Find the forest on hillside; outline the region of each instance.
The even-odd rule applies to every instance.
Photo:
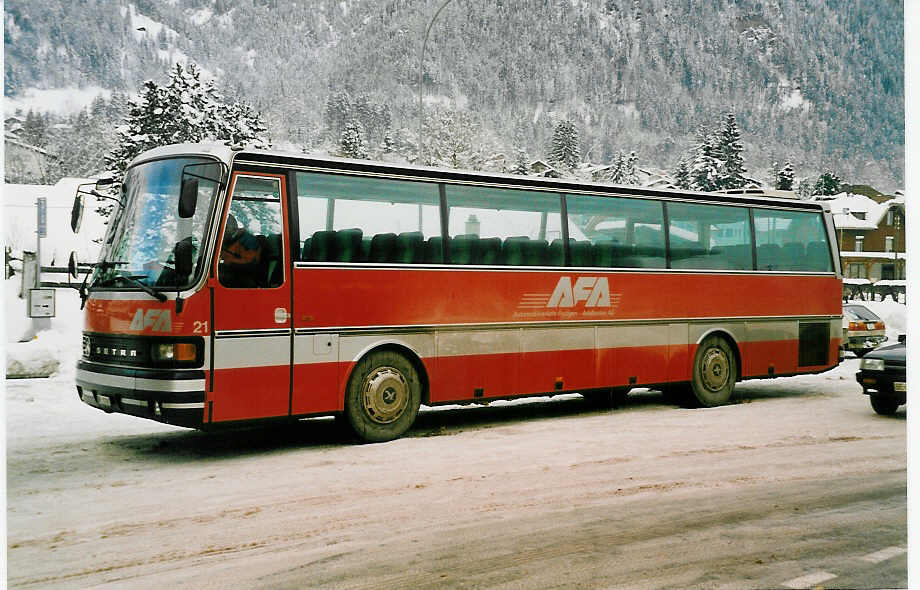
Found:
[[[480,150],[505,154],[506,161],[522,150],[531,158],[546,157],[554,129],[564,119],[575,123],[582,159],[597,163],[610,162],[619,153],[636,152],[640,165],[672,171],[695,142],[700,126],[715,126],[728,111],[736,116],[750,173],[766,178],[772,163],[791,160],[803,176],[832,169],[849,181],[870,184],[889,191],[904,187],[903,4],[891,1],[718,0],[706,3],[668,0],[453,0],[433,24],[421,74],[426,114],[461,122]],[[329,102],[343,99],[385,111],[393,143],[411,143],[417,137],[419,56],[423,31],[442,2],[415,0],[238,0],[132,0],[9,0],[5,6],[5,92],[12,97],[30,88],[55,88],[93,84],[126,94],[137,93],[146,78],[164,82],[175,61],[192,60],[214,79],[226,98],[248,102],[265,118],[273,144],[307,150],[335,148],[341,131],[330,113]],[[375,147],[383,140],[383,128],[370,138]]]

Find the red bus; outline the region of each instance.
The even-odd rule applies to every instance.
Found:
[[[636,386],[667,390],[689,405],[715,406],[727,403],[738,380],[821,372],[836,366],[841,336],[842,282],[831,214],[818,203],[776,198],[662,190],[306,156],[213,145],[187,144],[154,149],[137,157],[126,172],[99,262],[84,284],[85,324],[76,381],[80,399],[97,408],[194,428],[264,419],[339,415],[366,441],[382,441],[401,436],[414,422],[420,406],[572,392],[614,400]],[[74,210],[75,226],[82,207],[79,194]]]

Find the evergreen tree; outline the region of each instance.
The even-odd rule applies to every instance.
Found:
[[[718,161],[718,173],[715,182],[716,190],[743,188],[747,182],[743,174],[747,171],[744,166],[743,149],[740,140],[740,134],[734,113],[730,112],[725,115],[720,129],[715,138],[713,155]]]
[[[524,148],[518,148],[514,166],[512,170],[512,174],[524,175],[528,175],[529,171],[529,164],[527,154]]]
[[[720,190],[718,180],[720,176],[719,163],[715,156],[715,148],[713,144],[714,135],[703,127],[699,127],[697,134],[698,142],[692,153],[690,165],[690,188],[694,190],[707,191]]]
[[[345,157],[360,159],[369,159],[367,145],[364,136],[364,131],[362,126],[358,120],[354,118],[346,123],[340,139],[340,148],[341,154]]]
[[[679,161],[673,175],[676,187],[687,190],[691,189],[691,174],[690,165],[687,158],[682,157]]]
[[[811,199],[814,194],[814,187],[809,178],[806,178],[801,179],[796,190],[796,194],[800,200],[807,200]]]
[[[578,132],[573,122],[569,120],[562,120],[555,128],[552,139],[549,160],[557,166],[571,170],[576,167],[580,159],[580,154],[578,144]]]
[[[795,177],[794,168],[791,162],[787,160],[783,168],[779,170],[775,163],[774,185],[777,190],[793,190]]]
[[[145,150],[164,145],[187,142],[222,141],[236,143],[248,143],[256,147],[269,147],[270,143],[265,135],[267,127],[259,115],[246,103],[224,103],[212,81],[201,82],[199,70],[191,63],[186,69],[177,63],[171,71],[169,84],[162,86],[151,80],[146,81],[138,98],[130,101],[123,124],[116,128],[115,148],[104,158],[116,181],[121,180],[128,165],[133,158]],[[98,210],[106,216],[111,212],[111,206],[105,205]]]
[[[830,196],[838,194],[841,192],[841,180],[837,175],[830,171],[826,171],[819,176],[814,185],[813,190],[813,194],[819,196]]]
[[[388,154],[393,152],[395,148],[395,143],[392,136],[392,133],[389,127],[385,130],[381,146],[383,153]]]

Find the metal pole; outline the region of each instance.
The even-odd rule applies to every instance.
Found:
[[[418,87],[418,99],[419,103],[418,110],[418,122],[419,126],[418,139],[418,146],[419,150],[418,161],[419,165],[424,165],[423,156],[424,151],[423,146],[423,112],[422,95],[423,61],[431,28],[440,13],[452,0],[445,0],[432,17],[427,26],[424,37],[419,60]]]

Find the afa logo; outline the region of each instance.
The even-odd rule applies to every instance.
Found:
[[[131,330],[143,331],[148,330],[158,332],[172,332],[171,317],[171,312],[167,309],[160,310],[158,309],[147,309],[149,310],[138,309],[132,320],[130,327]]]
[[[559,280],[546,306],[548,308],[570,308],[581,302],[585,302],[584,307],[589,308],[611,306],[609,286],[607,277],[578,277],[573,284],[571,277],[563,276]]]

